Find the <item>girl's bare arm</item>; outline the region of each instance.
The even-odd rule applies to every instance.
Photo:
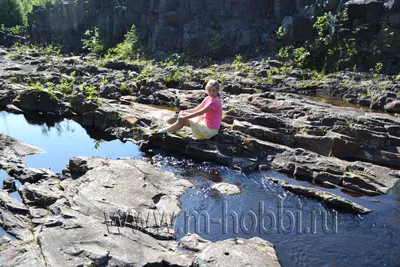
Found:
[[[190,114],[190,115],[181,116],[177,119],[179,120],[180,119],[190,119],[201,115],[207,112],[212,109],[209,107],[205,107],[201,109],[200,110]]]
[[[203,99],[202,103],[195,108],[182,111],[181,113],[185,116],[186,113],[186,115],[189,114],[193,114],[193,113],[198,111],[202,109],[204,106],[204,101]]]

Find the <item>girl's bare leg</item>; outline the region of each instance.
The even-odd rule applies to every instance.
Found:
[[[173,124],[169,127],[168,128],[168,132],[175,132],[179,130],[185,126],[190,127],[190,121],[188,120],[184,120],[182,123],[178,122],[178,121]]]

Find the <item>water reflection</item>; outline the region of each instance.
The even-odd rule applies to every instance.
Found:
[[[283,174],[272,171],[257,172],[250,175],[245,175],[239,172],[208,163],[198,163],[180,158],[155,156],[152,160],[154,164],[177,174],[193,183],[194,187],[181,197],[182,211],[175,224],[178,239],[184,236],[186,225],[192,233],[195,229],[195,221],[199,222],[199,234],[209,240],[216,241],[234,237],[250,238],[256,236],[269,241],[274,244],[281,266],[400,266],[400,259],[398,252],[400,248],[400,231],[399,227],[400,217],[398,212],[400,205],[399,190],[398,186],[387,195],[371,198],[363,196],[351,196],[338,189],[321,188],[304,181],[297,181]],[[287,191],[268,178],[273,177],[289,181],[290,183],[322,189],[344,197],[372,209],[373,212],[367,215],[357,215],[338,212],[326,207],[319,202]],[[239,184],[242,191],[239,195],[222,195],[211,189],[212,185],[221,181],[233,184]],[[275,226],[274,230],[267,231],[273,223],[271,217],[266,216],[267,212],[275,214]],[[263,224],[261,229],[260,212],[261,203],[264,210]],[[235,233],[235,219],[233,214],[237,215],[239,230]],[[250,220],[250,216],[256,216],[257,226]],[[210,220],[208,230],[205,222],[206,214]],[[214,182],[211,173],[217,173],[218,179]],[[290,223],[291,214],[293,214],[294,224]],[[242,226],[240,218],[246,218]],[[333,214],[337,214],[337,223]],[[196,219],[192,214],[199,215]],[[314,218],[312,214],[319,215]],[[333,230],[337,227],[337,233]]]
[[[26,157],[24,160],[28,167],[45,168],[49,168],[55,172],[61,172],[72,156],[97,156],[115,159],[119,157],[143,157],[138,146],[130,142],[124,143],[118,140],[109,140],[99,132],[93,131],[88,131],[73,119],[63,119],[56,117],[49,117],[30,115],[18,115],[0,111],[0,131],[15,138],[45,150],[45,153]]]

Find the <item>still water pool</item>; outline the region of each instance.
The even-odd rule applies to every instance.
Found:
[[[118,157],[141,157],[142,153],[139,150],[138,146],[130,142],[124,143],[119,140],[110,140],[112,141],[103,140],[101,135],[94,132],[89,132],[77,122],[71,119],[58,119],[35,116],[18,115],[0,111],[0,132],[8,135],[45,150],[45,153],[33,155],[25,158],[25,162],[28,167],[45,168],[49,168],[54,172],[60,173],[63,168],[68,164],[70,158],[74,156],[96,156],[114,159]]]

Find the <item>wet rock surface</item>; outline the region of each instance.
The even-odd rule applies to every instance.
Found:
[[[158,135],[154,131],[167,125],[166,120],[176,114],[176,110],[194,107],[205,97],[202,87],[211,74],[209,70],[187,68],[192,78],[169,83],[165,77],[180,69],[176,67],[153,66],[153,75],[150,80],[140,78],[139,73],[145,68],[116,64],[97,66],[81,57],[63,58],[41,59],[32,54],[13,60],[5,55],[0,57],[0,104],[11,112],[38,113],[55,116],[78,114],[87,128],[100,130],[114,138],[137,143],[144,152],[159,149],[204,161],[212,161],[246,172],[256,171],[260,168],[272,169],[318,185],[343,189],[363,195],[374,196],[385,194],[400,180],[400,119],[395,115],[400,84],[395,78],[390,83],[386,79],[357,82],[345,73],[332,74],[325,80],[312,80],[312,74],[298,70],[284,70],[285,74],[264,78],[269,70],[283,65],[276,61],[250,63],[240,72],[233,72],[227,64],[217,70],[230,77],[223,84],[227,89],[221,92],[224,114],[220,133],[211,139],[201,141],[194,139],[189,128],[174,134]],[[184,180],[177,180],[173,175],[156,169],[145,163],[136,160],[124,159],[114,161],[100,158],[73,157],[61,175],[46,169],[27,168],[22,159],[26,156],[43,151],[1,133],[0,146],[0,167],[22,183],[20,190],[27,213],[5,211],[3,217],[8,219],[3,228],[22,240],[29,236],[37,236],[46,259],[52,263],[62,260],[53,255],[61,255],[74,263],[103,264],[108,262],[115,265],[128,264],[143,265],[147,263],[189,266],[195,257],[177,250],[172,252],[163,246],[163,242],[176,245],[173,232],[153,225],[144,226],[134,221],[136,214],[151,212],[162,212],[178,213],[180,209],[177,199],[190,185]],[[339,200],[328,194],[288,184],[284,188],[297,194],[310,196],[335,208],[363,213],[370,212],[344,199]],[[36,82],[53,81],[55,88],[53,92],[45,88],[36,91],[26,79],[27,74]],[[129,246],[131,241],[144,256],[124,258],[122,246]],[[70,250],[60,250],[51,244],[53,235],[61,242],[67,243]],[[386,110],[393,113],[380,113],[362,109],[354,103],[382,111]],[[37,259],[36,248],[20,260]],[[330,98],[309,97],[316,94],[333,96],[335,101]],[[102,236],[100,241],[90,240],[90,234]],[[204,258],[197,257],[196,264],[208,264]],[[123,82],[131,91],[122,92]],[[120,230],[129,229],[130,233],[121,235]],[[120,241],[111,240],[110,236],[118,236]],[[148,244],[139,250],[138,243]],[[368,96],[364,93],[367,87],[371,89]],[[204,251],[201,245],[193,250]],[[388,90],[380,90],[378,86],[383,86]],[[74,237],[81,242],[77,246]],[[215,258],[216,265],[221,258]]]
[[[180,245],[188,251],[176,249],[178,244],[174,240],[174,230],[158,220],[163,216],[173,216],[180,212],[178,197],[192,185],[184,179],[177,179],[174,174],[159,169],[141,160],[133,159],[114,160],[92,157],[73,157],[69,164],[72,168],[64,171],[64,179],[53,177],[30,183],[26,182],[20,189],[23,203],[11,197],[4,191],[0,191],[1,221],[3,227],[18,240],[7,240],[3,238],[0,259],[6,259],[11,266],[17,266],[29,263],[38,263],[34,266],[72,266],[83,265],[116,266],[126,265],[135,266],[159,265],[176,266],[193,266],[194,262],[198,265],[203,266],[202,250],[207,249],[205,245],[212,245],[212,242],[188,236]],[[255,256],[279,266],[272,246],[265,241],[260,240],[256,242],[243,240],[240,246],[253,253],[243,260],[248,261]],[[230,255],[232,260],[242,259],[244,255]],[[262,245],[269,250],[254,250],[254,246]],[[22,245],[19,240],[25,240]]]
[[[365,99],[365,87],[374,84],[388,87],[383,91],[370,89],[370,101],[375,107],[384,110],[388,103],[397,103],[398,80],[393,80],[390,84],[387,79],[356,82],[349,73],[332,74],[326,79],[314,80],[311,74],[298,69],[284,70],[285,75],[278,79],[274,75],[272,80],[256,76],[264,75],[274,69],[280,71],[282,65],[279,61],[254,62],[243,66],[243,71],[231,73],[227,64],[220,67],[221,73],[233,77],[221,85],[226,88],[220,93],[224,106],[224,118],[220,133],[210,140],[200,141],[193,138],[190,130],[184,130],[175,134],[160,135],[154,134],[155,130],[167,126],[166,119],[175,115],[176,110],[194,107],[201,102],[205,95],[202,87],[209,74],[209,70],[188,68],[192,76],[188,81],[180,80],[170,89],[165,77],[179,70],[176,66],[128,67],[115,61],[102,67],[87,63],[83,57],[63,58],[51,58],[54,64],[50,66],[46,60],[33,67],[26,68],[27,59],[34,60],[36,54],[13,62],[6,56],[2,57],[4,71],[1,75],[3,82],[1,93],[5,105],[13,103],[24,112],[41,112],[47,114],[79,114],[83,119],[82,123],[89,128],[97,129],[122,140],[132,140],[139,144],[143,151],[158,148],[200,160],[212,161],[247,172],[255,171],[261,166],[267,166],[302,179],[345,188],[369,195],[385,194],[398,179],[394,169],[400,168],[400,121],[397,117],[381,113],[372,113],[342,104]],[[10,165],[9,160],[2,168],[13,168],[15,177],[25,183],[31,176],[36,181],[55,176],[47,170],[17,168],[17,162]],[[50,93],[46,90],[28,90],[30,85],[23,81],[23,74],[27,74],[39,81],[45,76],[52,76],[57,91]],[[317,98],[311,99],[301,94],[313,95],[318,94],[344,97],[339,107]],[[148,81],[137,78],[133,82],[129,79],[145,69],[155,75]],[[88,86],[78,85],[86,75],[85,83],[92,85],[95,91],[88,93]],[[131,92],[126,96],[115,98],[115,93],[122,95]],[[123,92],[120,88],[123,84],[129,89]],[[47,104],[42,107],[38,104],[39,99]],[[57,69],[61,74],[54,74],[51,69]],[[68,83],[69,94],[64,90]],[[153,105],[167,105],[161,108]]]

